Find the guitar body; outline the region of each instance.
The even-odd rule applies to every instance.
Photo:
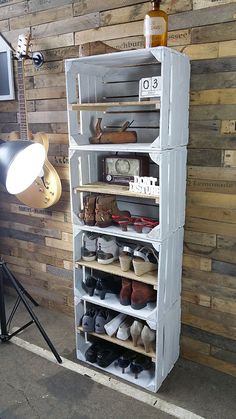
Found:
[[[21,193],[16,195],[21,202],[26,205],[33,208],[47,208],[55,204],[59,200],[62,191],[60,178],[56,170],[46,157],[42,171],[29,188]],[[28,130],[26,106],[26,102],[24,80],[24,59],[27,57],[30,40],[30,33],[22,35],[19,35],[18,42],[18,46],[16,56],[17,60],[18,91],[19,115],[20,133],[16,132],[12,132],[10,135],[10,140],[14,141],[19,139],[26,140],[31,140],[43,145],[47,156],[48,153],[49,143],[47,135],[43,133],[38,133],[33,136]]]
[[[37,177],[31,186],[23,192],[16,195],[19,200],[24,204],[30,207],[35,208],[45,209],[55,204],[60,198],[62,190],[61,186],[61,182],[58,173],[46,157],[46,159],[43,168],[43,177]],[[43,133],[38,133],[34,135],[35,136],[30,135],[30,140],[40,143],[44,146],[47,156],[49,144],[47,135]],[[20,134],[16,132],[12,132],[10,135],[10,140],[14,141],[20,138]]]

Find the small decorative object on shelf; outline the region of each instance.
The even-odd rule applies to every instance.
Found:
[[[137,156],[133,157],[129,155],[130,156],[123,156],[119,155],[121,156],[117,156],[111,157],[112,156],[107,156],[103,158],[103,181],[105,182],[125,185],[129,185],[129,182],[133,179],[135,175],[140,176],[148,176],[149,168],[149,162],[147,157],[143,156]]]
[[[146,78],[142,78],[139,83],[139,100],[143,100],[149,98],[153,98],[160,97],[162,88],[161,83],[162,79],[159,75],[154,77]]]
[[[162,46],[167,46],[167,42],[168,20],[168,15],[164,11],[160,9],[161,0],[151,0],[152,9],[145,15],[144,26],[145,48],[148,48]]]
[[[157,178],[151,177],[146,177],[134,176],[134,180],[133,182],[129,182],[129,191],[137,193],[140,193],[150,195],[158,196],[160,191],[160,190],[159,186],[155,185],[157,181]]]
[[[102,130],[101,125],[102,118],[98,118],[95,129],[95,136],[89,138],[90,143],[93,144],[114,144],[133,143],[137,142],[137,135],[135,131],[126,131],[128,127],[130,127],[133,121],[131,122],[128,121],[123,124],[120,131],[107,131],[107,132]]]

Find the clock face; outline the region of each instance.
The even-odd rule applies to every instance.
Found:
[[[135,159],[112,157],[108,157],[110,158],[106,158],[106,174],[108,174],[112,176],[118,175],[119,176],[131,176],[140,175],[140,163],[139,159]]]

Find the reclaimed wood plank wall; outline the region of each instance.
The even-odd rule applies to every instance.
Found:
[[[192,67],[190,122],[190,140],[188,156],[187,210],[183,268],[182,319],[182,355],[187,358],[236,376],[236,200],[235,196],[236,188],[236,93],[236,0],[163,0],[163,7],[169,14],[169,46],[190,55]],[[61,176],[63,187],[62,197],[58,204],[48,210],[36,211],[25,207],[1,190],[0,195],[0,251],[12,270],[32,294],[45,306],[69,313],[73,312],[72,279],[72,253],[68,174],[68,149],[64,58],[78,57],[80,45],[98,40],[106,42],[110,46],[124,50],[143,47],[143,18],[149,7],[149,2],[142,0],[114,0],[110,2],[103,0],[92,1],[86,0],[0,0],[0,30],[9,42],[16,46],[18,34],[30,30],[33,38],[33,50],[43,51],[46,62],[38,71],[29,63],[25,64],[26,88],[29,125],[33,132],[42,131],[48,133],[50,141],[49,157]],[[17,118],[17,101],[0,103],[0,130],[2,138],[7,138],[10,132],[18,129]]]

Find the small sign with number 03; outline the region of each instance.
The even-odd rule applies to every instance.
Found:
[[[161,92],[161,78],[160,76],[156,76],[154,77],[146,78],[142,78],[139,82],[139,100],[141,100],[147,98],[157,97],[160,96]]]

